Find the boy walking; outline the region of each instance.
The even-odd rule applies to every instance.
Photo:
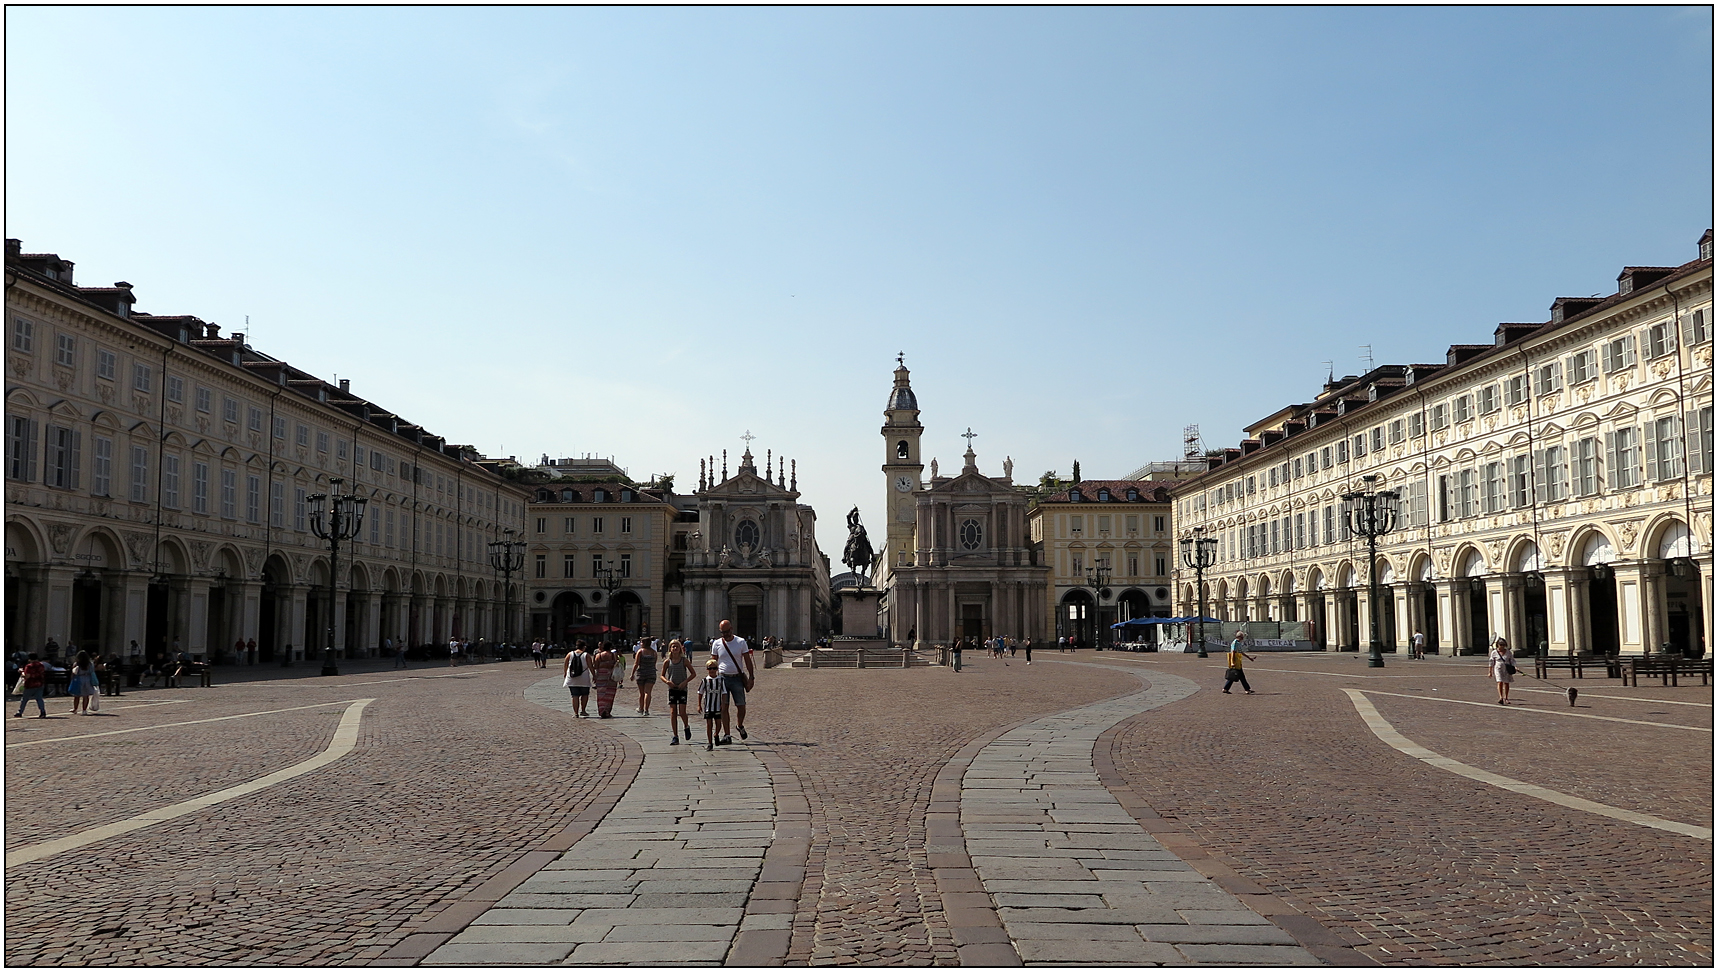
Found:
[[[724,681],[718,673],[719,662],[713,658],[706,662],[707,674],[698,691],[701,710],[705,719],[707,735],[707,751],[714,750],[718,725],[723,715]]]
[[[1237,631],[1231,645],[1228,655],[1223,693],[1229,694],[1231,685],[1239,680],[1247,694],[1254,694],[1246,678],[1242,660],[1255,661],[1253,657],[1241,649],[1245,638],[1245,632]]]

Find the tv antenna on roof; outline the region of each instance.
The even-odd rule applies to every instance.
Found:
[[[1359,357],[1366,362],[1368,372],[1372,371],[1374,367],[1374,361],[1371,344],[1365,344],[1357,346],[1363,350],[1363,354]]]

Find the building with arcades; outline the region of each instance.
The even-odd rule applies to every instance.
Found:
[[[502,613],[523,606],[490,564],[488,543],[524,528],[526,491],[484,467],[471,447],[455,445],[354,392],[348,379],[332,384],[254,349],[244,337],[192,316],[138,312],[132,284],[88,288],[74,282],[73,263],[54,254],[30,254],[8,239],[6,258],[5,638],[7,650],[41,650],[49,640],[124,656],[133,643],[149,654],[179,649],[210,660],[239,661],[234,643],[257,643],[244,662],[277,662],[320,652],[332,616],[336,657],[373,655],[384,641],[440,644],[451,636],[498,639],[508,630]],[[329,597],[330,547],[310,530],[308,497],[329,492],[338,478],[340,491],[366,497],[368,511],[358,536],[341,545],[333,600]]]
[[[1242,443],[1208,456],[1206,473],[1172,487],[1176,533],[1214,538],[1218,560],[1196,593],[1194,570],[1177,566],[1177,614],[1208,613],[1227,620],[1311,621],[1315,643],[1327,649],[1362,649],[1373,631],[1368,592],[1374,570],[1382,587],[1377,630],[1387,650],[1422,632],[1431,651],[1476,653],[1501,635],[1520,651],[1628,653],[1706,651],[1712,640],[1713,438],[1712,233],[1707,231],[1694,260],[1676,267],[1624,267],[1610,296],[1556,299],[1547,322],[1499,324],[1490,343],[1451,345],[1442,363],[1386,366],[1328,383],[1311,402],[1286,407],[1248,427]],[[1377,560],[1369,565],[1365,540],[1348,532],[1343,495],[1374,488],[1395,491],[1401,498],[1396,529],[1379,539]]]

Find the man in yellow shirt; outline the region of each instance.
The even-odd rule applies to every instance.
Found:
[[[1229,694],[1232,683],[1239,681],[1247,694],[1254,694],[1246,678],[1243,666],[1243,659],[1254,661],[1254,657],[1246,653],[1242,648],[1246,636],[1243,631],[1237,631],[1228,652],[1227,663],[1223,693]]]

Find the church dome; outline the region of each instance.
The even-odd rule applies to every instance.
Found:
[[[918,410],[916,397],[911,388],[904,385],[893,388],[886,410]]]

